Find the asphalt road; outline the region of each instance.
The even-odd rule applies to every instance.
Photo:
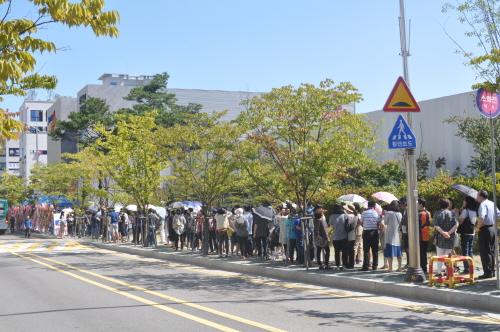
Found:
[[[163,261],[100,250],[72,244],[71,240],[27,240],[15,235],[0,236],[0,331],[107,331],[111,330],[132,331],[160,331],[172,328],[176,331],[318,331],[377,331],[438,331],[500,331],[500,315],[468,309],[447,307],[420,302],[349,291],[254,277],[170,263]]]

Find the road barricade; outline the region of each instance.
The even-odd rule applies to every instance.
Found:
[[[453,288],[455,284],[462,283],[470,283],[472,286],[474,283],[474,263],[471,257],[465,256],[460,256],[442,255],[440,256],[431,256],[429,263],[429,286],[432,286],[436,283],[441,283],[449,286],[449,288]],[[469,276],[455,276],[454,271],[454,263],[468,260],[469,264]],[[439,261],[445,263],[447,267],[446,270],[447,271],[446,276],[441,276],[435,277],[433,263]]]

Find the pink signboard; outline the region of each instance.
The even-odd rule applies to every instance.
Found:
[[[492,93],[489,91],[480,88],[477,93],[476,98],[477,105],[482,115],[489,118],[494,118],[500,114],[500,101],[499,94],[496,92]]]

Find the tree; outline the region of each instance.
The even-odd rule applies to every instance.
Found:
[[[176,104],[175,94],[167,92],[167,87],[169,76],[166,72],[160,74],[156,74],[152,80],[146,85],[132,88],[130,93],[123,99],[136,102],[131,109],[121,109],[116,114],[122,114],[127,116],[132,115],[143,115],[157,110],[156,124],[166,128],[172,127],[176,124],[184,124],[189,115],[197,114],[203,105],[194,103],[190,103],[186,106]]]
[[[111,202],[120,202],[122,198],[120,195],[117,200],[118,192],[116,186],[107,170],[105,166],[108,160],[107,158],[98,157],[90,153],[85,148],[83,151],[73,154],[68,153],[62,154],[62,157],[76,162],[92,168],[93,172],[92,176],[93,182],[89,185],[91,186],[90,191],[92,198],[99,199],[99,206],[109,206]]]
[[[64,161],[59,161],[52,164],[47,165],[43,163],[36,163],[31,170],[30,180],[32,188],[39,191],[43,196],[44,194],[55,208],[63,201],[63,196],[65,197],[79,179],[73,178],[74,174],[68,174]]]
[[[228,112],[214,112],[214,114],[199,113],[184,125],[176,125],[167,131],[168,135],[167,140],[171,145],[169,156],[172,163],[177,185],[192,192],[206,208],[210,208],[214,201],[230,190],[235,185],[233,172],[236,168],[236,160],[233,156],[233,147],[240,134],[240,129],[229,122],[219,120]]]
[[[242,166],[257,184],[272,195],[274,193],[266,187],[271,181],[293,193],[295,201],[300,204],[313,197],[320,188],[328,187],[330,180],[352,168],[361,168],[373,161],[366,149],[372,149],[375,141],[375,127],[364,115],[354,115],[342,109],[339,105],[346,105],[360,100],[361,96],[350,83],[341,83],[335,87],[333,80],[327,79],[317,87],[311,84],[302,84],[295,90],[291,85],[275,89],[249,101],[249,110],[241,113],[236,121],[245,134],[240,143],[237,155]],[[285,197],[276,196],[277,199],[284,200]]]
[[[9,94],[19,96],[26,96],[26,90],[39,88],[50,89],[56,88],[57,80],[55,76],[40,75],[34,72],[36,63],[33,53],[57,52],[56,45],[52,42],[34,37],[39,29],[58,23],[71,27],[90,26],[96,36],[103,36],[118,37],[118,30],[116,26],[119,21],[119,14],[115,11],[103,11],[105,4],[103,0],[83,0],[79,3],[71,3],[67,0],[52,1],[44,0],[27,0],[33,3],[35,11],[30,12],[35,16],[33,20],[22,18],[10,18],[13,8],[18,3],[11,0],[0,0],[0,5],[3,11],[0,28],[0,96]]]
[[[54,52],[58,50],[53,42],[34,37],[39,29],[58,23],[71,27],[90,26],[96,36],[102,36],[118,37],[118,30],[116,26],[119,21],[119,14],[115,11],[102,11],[105,4],[103,0],[83,0],[79,3],[71,3],[67,0],[50,1],[46,0],[26,0],[33,3],[35,10],[30,13],[36,18],[31,20],[24,18],[9,18],[14,6],[19,3],[11,0],[0,0],[0,13],[1,17],[0,26],[0,102],[4,95],[27,96],[27,91],[41,88],[49,90],[56,88],[57,80],[55,76],[42,75],[34,73],[36,64],[35,53]],[[22,123],[13,119],[8,112],[0,111],[0,131],[5,139],[13,139],[8,133],[14,131],[21,131]]]
[[[73,161],[66,163],[59,163],[60,171],[63,175],[63,178],[66,182],[68,186],[67,190],[65,194],[67,200],[74,202],[73,209],[78,215],[82,215],[88,206],[87,202],[97,191],[94,187],[94,178],[98,176],[98,171],[93,164],[83,163]]]
[[[9,174],[5,172],[0,177],[0,195],[7,200],[10,206],[15,206],[21,204],[24,200],[28,198],[28,189],[25,185],[23,179],[18,176]]]
[[[464,64],[471,67],[478,77],[485,81],[472,86],[473,89],[483,88],[490,91],[500,91],[500,28],[498,20],[500,14],[500,1],[496,0],[458,0],[456,5],[447,3],[443,6],[443,12],[456,11],[459,13],[459,21],[468,26],[469,30],[465,32],[466,36],[477,39],[478,44],[481,54],[478,55],[473,52],[466,50],[457,42],[453,39],[458,48],[457,52],[463,55],[466,60]]]
[[[472,157],[470,165],[466,167],[475,173],[482,172],[491,173],[491,152],[489,124],[489,120],[484,117],[469,117],[465,111],[463,116],[455,116],[444,120],[447,122],[455,124],[459,127],[456,136],[463,138],[468,142],[471,143],[476,155]],[[500,172],[500,142],[498,136],[500,132],[500,119],[496,118],[493,119],[494,139],[495,150],[496,172]]]
[[[71,112],[68,116],[69,120],[56,120],[55,129],[49,132],[49,136],[56,140],[64,140],[78,142],[83,149],[94,141],[101,136],[95,129],[95,126],[99,123],[103,125],[107,129],[114,127],[115,121],[113,114],[109,112],[109,106],[104,99],[90,97],[82,104],[80,110],[76,112]]]
[[[143,116],[131,115],[127,118],[123,115],[116,115],[117,124],[116,129],[106,129],[103,124],[96,125],[95,129],[101,136],[92,144],[88,146],[84,153],[89,153],[99,163],[99,167],[104,168],[111,177],[118,187],[134,198],[137,205],[144,208],[152,201],[153,193],[164,179],[160,172],[168,167],[166,151],[164,144],[167,130],[155,124],[156,111]],[[73,155],[76,159],[81,160],[81,156]]]

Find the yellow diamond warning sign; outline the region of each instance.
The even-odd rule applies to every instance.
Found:
[[[402,77],[399,77],[382,111],[389,112],[420,112],[420,108],[414,98],[407,85]]]

